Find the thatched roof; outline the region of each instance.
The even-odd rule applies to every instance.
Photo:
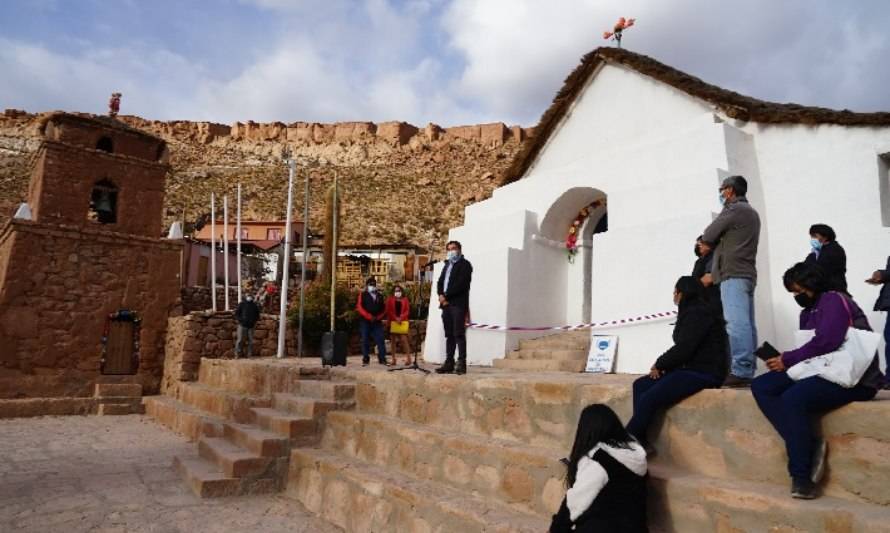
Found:
[[[834,110],[825,108],[805,106],[791,103],[784,104],[763,101],[715,86],[657,61],[647,56],[614,47],[600,47],[585,55],[580,63],[568,77],[534,130],[534,138],[525,144],[505,173],[501,184],[508,184],[521,178],[537,157],[574,101],[581,93],[587,81],[602,62],[620,64],[714,105],[718,110],[730,118],[766,124],[804,124],[808,125],[833,124],[848,126],[890,126],[890,112],[859,113],[848,110]]]

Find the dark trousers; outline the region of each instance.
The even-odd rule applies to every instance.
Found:
[[[885,322],[884,332],[885,348],[885,359],[886,363],[885,372],[885,379],[887,384],[890,384],[890,314],[889,312]]]
[[[360,319],[359,324],[362,346],[363,363],[368,363],[370,360],[370,342],[372,337],[377,347],[378,362],[386,365],[386,351],[384,339],[384,330],[382,322],[378,321],[372,322],[364,319]]]
[[[459,361],[466,363],[466,309],[452,305],[448,305],[442,309],[442,316],[444,331],[446,339],[446,361],[454,361],[455,352],[457,349]]]
[[[627,430],[643,444],[648,444],[647,431],[653,418],[660,410],[665,409],[694,394],[704,389],[721,387],[722,380],[706,373],[682,369],[665,373],[662,377],[656,380],[646,376],[638,378],[633,384],[633,415],[627,426]]]
[[[752,380],[751,389],[752,393],[760,409],[784,440],[788,457],[788,471],[792,478],[798,480],[806,480],[810,478],[812,466],[812,457],[816,442],[813,426],[813,415],[825,413],[854,401],[862,401],[872,399],[878,391],[859,385],[848,389],[818,377],[810,377],[797,382],[789,378],[785,372],[768,372]]]

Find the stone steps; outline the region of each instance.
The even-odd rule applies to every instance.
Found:
[[[101,416],[116,415],[143,414],[145,411],[142,401],[142,385],[137,383],[96,383],[94,389],[94,396],[97,402],[97,415]]]
[[[198,452],[199,456],[217,465],[226,476],[231,478],[254,477],[269,477],[269,469],[276,458],[259,455],[243,448],[225,438],[202,437],[198,444]]]
[[[472,493],[528,512],[549,516],[558,510],[564,490],[563,477],[566,469],[559,463],[560,453],[551,449],[542,449],[435,428],[385,416],[352,412],[332,412],[327,415],[321,446],[326,449],[336,451],[352,459],[357,459],[419,478],[452,486],[466,493]]]
[[[167,396],[151,396],[143,398],[146,414],[162,425],[175,432],[185,436],[190,440],[196,441],[202,436],[219,436],[223,434],[223,419],[205,412]]]
[[[586,367],[586,360],[535,359],[529,359],[521,358],[519,359],[494,359],[493,364],[494,368],[509,370],[538,371],[552,371],[575,372],[582,372]]]
[[[324,380],[319,379],[317,380],[301,380],[295,383],[293,394],[304,397],[330,401],[350,401],[354,400],[355,394],[355,383],[351,382]]]
[[[273,393],[272,407],[279,410],[298,415],[311,418],[321,417],[333,410],[348,410],[354,408],[354,401],[350,400],[342,401],[328,401],[315,398],[311,398],[288,393]]]
[[[264,429],[282,436],[288,439],[292,445],[311,445],[318,441],[318,420],[315,418],[298,415],[272,408],[251,408],[253,423]]]
[[[251,425],[226,422],[223,426],[223,436],[239,446],[252,452],[257,455],[265,457],[277,457],[286,455],[290,447],[289,440],[276,433]]]
[[[649,514],[652,531],[677,532],[717,531],[724,532],[855,532],[890,533],[890,507],[860,504],[845,499],[826,496],[807,501],[792,499],[789,494],[789,485],[782,487],[776,485],[735,480],[726,480],[686,473],[676,468],[668,468],[650,464]]]
[[[252,494],[262,494],[274,492],[278,490],[277,480],[268,478],[254,479],[228,477],[213,463],[200,457],[182,457],[176,456],[174,460],[174,467],[180,474],[196,495],[202,498],[208,498],[225,497]]]
[[[546,531],[549,525],[549,518],[526,513],[439,483],[418,479],[405,474],[321,449],[294,449],[291,454],[290,470],[287,493],[301,502],[308,509],[348,532],[387,531],[435,531],[472,532],[495,531],[505,533],[535,532]]]
[[[242,359],[232,360],[203,358],[198,373],[198,382],[209,387],[250,396],[269,396],[275,392],[293,392],[301,380],[312,379],[326,379],[330,370],[320,367],[294,365],[284,360],[266,358],[260,359]]]
[[[537,360],[542,359],[546,359],[568,361],[586,361],[589,353],[585,350],[556,350],[531,349],[527,350],[521,350],[510,352],[505,359]]]
[[[251,421],[250,409],[254,407],[268,407],[271,403],[271,399],[267,397],[249,395],[224,389],[216,388],[200,382],[182,382],[173,387],[173,397],[183,403],[190,406],[223,419],[227,419],[245,423]]]

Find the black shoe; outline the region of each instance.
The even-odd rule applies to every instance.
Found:
[[[466,374],[467,370],[465,362],[461,361],[462,362],[458,362],[454,372],[455,374],[462,375]]]
[[[817,498],[816,490],[816,486],[810,479],[805,479],[803,480],[792,480],[791,494],[793,498],[800,499],[806,499],[808,500]]]
[[[820,439],[813,453],[811,473],[810,479],[814,484],[818,484],[822,479],[824,475],[827,455],[827,443],[824,439]]]
[[[453,359],[446,361],[443,365],[434,371],[439,374],[444,374],[453,373],[455,369],[455,365]]]
[[[362,360],[362,366],[364,367],[369,366],[369,360]]]
[[[734,375],[729,375],[724,382],[722,386],[725,388],[746,388],[751,386],[752,379],[748,378],[741,378]]]

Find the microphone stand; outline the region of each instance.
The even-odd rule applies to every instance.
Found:
[[[433,264],[437,261],[431,261],[420,269],[419,276],[420,276],[419,287],[414,296],[415,312],[415,338],[413,364],[397,368],[392,368],[388,369],[389,372],[405,370],[417,370],[427,374],[431,372],[418,364],[420,339],[419,324],[421,316],[421,310],[428,304],[424,295],[424,284],[427,271],[431,271]],[[430,317],[427,316],[427,323]]]

